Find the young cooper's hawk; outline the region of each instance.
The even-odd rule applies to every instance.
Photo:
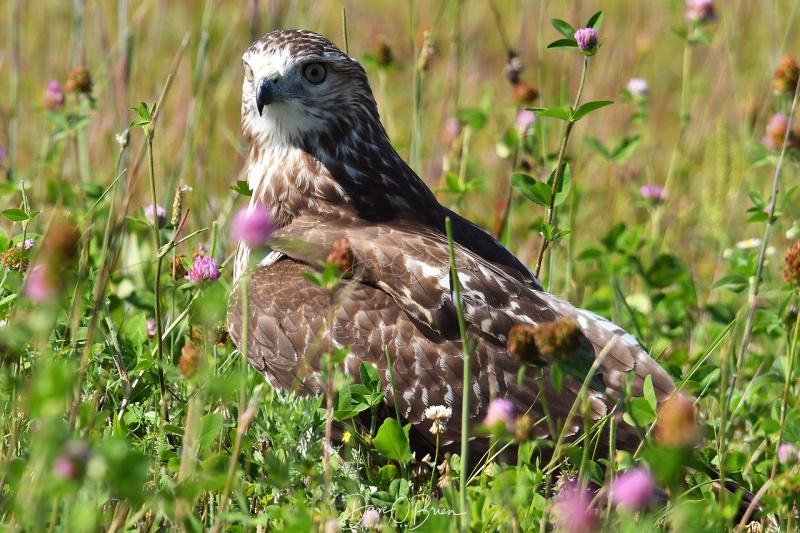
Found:
[[[485,231],[439,204],[430,190],[393,149],[380,119],[364,68],[323,37],[304,30],[283,30],[268,33],[245,52],[242,106],[242,132],[249,146],[248,183],[253,192],[251,203],[267,205],[277,226],[270,254],[251,260],[258,263],[249,280],[249,361],[275,387],[323,393],[319,377],[320,355],[328,349],[331,332],[334,345],[350,347],[343,369],[358,382],[361,361],[372,363],[381,377],[389,414],[397,407],[401,416],[413,425],[412,446],[422,450],[435,441],[423,413],[428,406],[449,405],[454,413],[439,443],[446,450],[456,450],[460,439],[462,394],[469,392],[471,420],[481,422],[492,397],[508,398],[519,414],[528,414],[536,420],[543,419],[542,393],[553,422],[565,421],[582,384],[566,377],[560,392],[553,389],[549,366],[531,366],[509,353],[507,343],[510,329],[516,325],[536,326],[567,317],[579,325],[579,357],[592,359],[615,338],[588,393],[593,421],[613,412],[621,389],[629,385],[634,394],[641,395],[646,376],[651,376],[658,403],[666,401],[676,388],[667,374],[624,330],[605,319],[546,293],[527,268],[511,253]],[[462,384],[463,356],[444,229],[446,216],[452,220],[457,269],[469,337],[478,342],[472,359],[472,383]],[[321,270],[320,264],[344,238],[349,242],[354,274],[342,283],[332,306],[327,290],[308,281],[302,274]],[[242,342],[242,305],[239,284],[232,290],[228,318],[229,331],[238,347]],[[618,446],[629,450],[641,440],[634,428],[621,421],[617,433]],[[233,276],[239,281],[250,260],[250,250],[240,242]],[[582,416],[576,416],[566,431],[573,437],[582,431]],[[488,439],[477,438],[471,445],[471,453],[483,453]],[[534,436],[550,439],[548,423],[537,424]],[[387,364],[387,351],[394,380],[395,397]],[[518,379],[522,367],[528,366],[520,384]],[[333,308],[333,324],[326,322]]]

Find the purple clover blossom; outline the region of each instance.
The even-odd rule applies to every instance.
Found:
[[[652,473],[647,469],[639,467],[628,471],[618,476],[611,488],[611,498],[613,503],[629,511],[637,511],[645,508],[655,500],[656,496],[655,483]]]
[[[513,431],[515,423],[514,414],[515,416],[515,410],[512,402],[504,398],[495,398],[488,406],[487,414],[483,424],[490,428],[494,428],[501,425],[509,431]]]
[[[0,165],[2,165],[7,155],[5,150],[0,144]]]
[[[29,238],[22,242],[17,245],[22,247],[26,250],[32,249],[35,243],[33,238]]]
[[[685,19],[689,22],[697,24],[702,24],[715,21],[717,20],[717,16],[714,10],[714,0],[686,0],[687,7],[685,13]]]
[[[155,218],[154,215],[154,211],[153,204],[151,204],[146,207],[144,211],[145,219],[149,222],[154,222],[154,217],[158,227],[161,228],[166,224],[167,219],[166,212],[162,206],[156,204],[155,209]]]
[[[238,210],[231,222],[231,235],[235,240],[239,240],[249,247],[254,247],[262,245],[268,241],[274,230],[274,223],[271,216],[267,210],[263,205],[258,204]]]
[[[65,100],[65,94],[60,84],[54,80],[50,80],[44,94],[43,103],[44,108],[51,111],[58,112],[63,108]]]
[[[54,459],[51,467],[54,475],[65,480],[76,480],[83,476],[86,470],[87,465],[92,457],[92,451],[88,444],[81,441],[71,441],[66,443],[62,446],[61,453]]]
[[[534,112],[526,109],[523,109],[519,111],[516,122],[516,126],[521,132],[525,132],[534,125],[536,121],[536,117]]]
[[[195,258],[193,266],[189,271],[186,277],[193,285],[198,285],[207,282],[212,283],[221,277],[221,273],[218,268],[216,260],[209,256],[203,255]]]
[[[782,113],[777,113],[772,116],[765,129],[765,135],[763,139],[763,143],[769,150],[781,150],[783,145],[786,134],[789,128],[789,121],[787,116]],[[791,134],[790,136],[789,145],[791,145]]]
[[[579,49],[583,52],[591,52],[598,46],[598,38],[599,36],[597,30],[593,28],[582,28],[575,31],[574,37],[578,44]]]
[[[796,446],[790,443],[786,443],[778,447],[777,451],[777,455],[780,463],[787,465],[792,465],[798,461],[798,450]]]
[[[156,323],[154,320],[146,320],[146,328],[148,339],[149,341],[153,341],[157,332]]]
[[[32,267],[26,277],[23,289],[23,294],[30,300],[35,303],[42,304],[50,302],[56,297],[57,293],[56,287],[54,287],[52,277],[48,264],[40,264]]]
[[[581,490],[578,485],[573,484],[564,488],[554,504],[553,513],[560,530],[569,533],[588,533],[599,530],[600,523],[596,512],[592,505],[592,494],[587,490]]]
[[[52,471],[55,476],[62,479],[73,480],[80,477],[80,469],[78,464],[77,464],[71,459],[63,455],[59,455],[53,460],[52,467]]]
[[[448,142],[452,142],[460,135],[463,126],[461,121],[456,117],[451,116],[445,120],[444,129],[444,135]]]
[[[640,189],[640,193],[643,199],[652,203],[655,205],[662,203],[666,197],[666,193],[665,189],[657,185],[653,184],[645,184]]]

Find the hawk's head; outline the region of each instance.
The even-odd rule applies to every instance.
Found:
[[[243,55],[244,77],[242,103],[242,125],[245,136],[250,143],[268,140],[275,143],[299,146],[328,141],[332,144],[346,132],[350,131],[367,117],[379,123],[376,103],[371,92],[366,74],[361,66],[324,37],[304,30],[280,30],[269,33],[254,43]]]

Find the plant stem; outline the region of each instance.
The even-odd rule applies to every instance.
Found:
[[[770,210],[764,237],[761,247],[749,310],[742,341],[737,358],[736,373],[737,377],[733,389],[739,380],[738,371],[742,365],[745,352],[748,346],[755,316],[757,298],[766,256],[766,251],[769,245],[776,220],[774,214],[781,173],[786,154],[790,136],[792,133],[791,128],[787,128],[774,174],[772,191],[768,205]],[[800,87],[800,83],[796,85],[789,117],[787,123],[792,124],[795,115]]]
[[[349,55],[349,42],[348,37],[347,18],[346,7],[342,7],[342,26],[344,46],[344,50],[345,54]]]
[[[681,97],[679,114],[680,124],[678,139],[671,157],[664,185],[665,191],[670,191],[675,172],[678,155],[681,151],[683,146],[683,141],[690,119],[688,108],[689,104],[688,90],[691,71],[691,57],[692,43],[687,39],[684,49],[682,75]],[[663,245],[664,237],[661,233],[660,245]]]
[[[12,0],[11,7],[9,38],[11,62],[10,66],[9,89],[9,106],[10,110],[9,125],[8,166],[7,176],[9,181],[15,181],[17,158],[18,127],[19,105],[18,91],[19,83],[20,49],[19,29],[20,25],[20,0]]]
[[[794,375],[798,338],[800,331],[800,316],[795,321],[792,337],[789,350],[784,387],[782,398],[780,414],[780,422],[776,447],[776,451],[781,446],[785,428],[785,424],[792,385]],[[776,476],[779,460],[777,452],[774,457],[770,477],[771,479]],[[795,291],[795,296],[797,295],[797,291]]]
[[[235,440],[225,484],[220,500],[213,530],[216,533],[222,530],[222,519],[231,493],[239,455],[241,451],[243,439],[259,405],[260,405],[264,395],[262,391],[266,390],[260,384],[252,395],[249,404],[244,412],[240,412]]]
[[[458,276],[450,217],[445,217],[445,224],[449,250],[453,297],[455,302],[461,338],[464,361],[463,366],[461,447],[460,492],[461,532],[469,531],[469,513],[467,505],[468,501],[466,490],[468,475],[468,462],[469,422],[470,418],[469,403],[471,376],[471,350],[468,343],[465,320],[461,302],[460,283]]]
[[[547,221],[548,226],[552,226],[555,212],[555,200],[559,185],[563,178],[563,167],[566,149],[571,131],[575,123],[571,116],[567,123],[558,158],[555,169],[555,174],[553,179],[550,203],[548,208]],[[579,106],[588,70],[590,56],[584,56],[583,66],[580,84],[578,90],[573,108],[577,109]],[[543,237],[534,274],[538,279],[545,252],[549,244],[549,240],[545,237]]]
[[[157,337],[160,341],[157,347],[157,354],[159,365],[157,370],[161,397],[160,408],[162,420],[169,423],[166,389],[163,368],[163,314],[161,296],[161,273],[163,261],[163,256],[160,252],[161,246],[160,230],[158,225],[156,212],[157,200],[155,181],[153,146],[154,131],[151,123],[145,130],[147,141],[150,193],[153,210],[153,219],[149,221],[152,226],[153,243],[156,255],[155,288],[155,317]]]

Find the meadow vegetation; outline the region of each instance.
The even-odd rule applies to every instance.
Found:
[[[0,254],[0,523],[3,530],[115,531],[124,530],[337,531],[341,530],[608,531],[715,531],[744,527],[761,516],[761,527],[792,531],[798,528],[800,413],[797,352],[800,269],[800,201],[796,192],[800,149],[797,104],[800,3],[792,1],[538,2],[266,1],[33,2],[6,0],[0,14]],[[326,398],[302,398],[273,391],[232,346],[224,327],[235,244],[228,231],[237,209],[246,203],[245,150],[239,134],[242,53],[260,34],[286,26],[321,32],[362,63],[370,77],[384,124],[397,149],[446,204],[495,234],[537,272],[548,290],[623,325],[667,369],[683,394],[659,413],[651,389],[642,398],[622,397],[625,422],[640,427],[646,439],[639,450],[592,458],[587,444],[530,440],[530,424],[498,404],[483,428],[499,445],[519,445],[517,462],[487,461],[468,471],[457,456],[412,457],[404,430],[392,418],[379,427],[358,428],[350,421],[382,401],[376,374],[364,367],[357,385],[335,372],[341,353],[330,354],[332,416],[349,429],[344,444],[329,456],[325,451]],[[712,471],[756,495],[763,512],[743,517],[742,491],[717,490]],[[315,280],[331,287],[339,278],[332,267]],[[555,446],[554,460],[541,460],[537,451]],[[447,424],[445,409],[428,415]]]

